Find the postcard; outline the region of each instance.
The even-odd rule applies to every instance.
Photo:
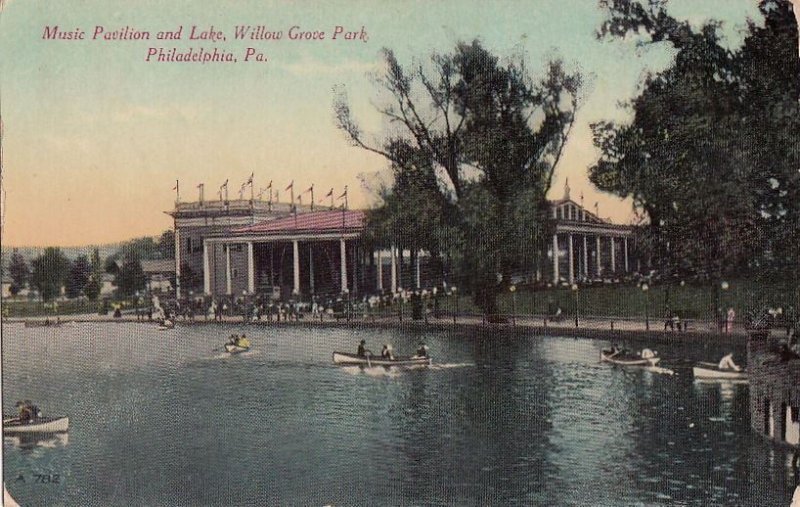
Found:
[[[788,0],[453,0],[213,1],[1,0],[0,7],[0,196],[2,247],[2,377],[4,505],[293,505],[302,506],[479,505],[583,506],[682,505],[800,506],[800,255],[800,83],[799,2]]]

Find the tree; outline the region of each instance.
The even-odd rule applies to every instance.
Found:
[[[175,235],[173,230],[165,230],[160,237],[157,245],[160,258],[165,259],[174,259],[175,253]]]
[[[115,284],[122,295],[128,297],[134,296],[136,292],[144,290],[146,283],[146,278],[140,261],[136,252],[132,251],[126,254],[120,267],[115,279]]]
[[[559,61],[550,62],[542,79],[535,83],[529,76],[524,60],[516,56],[504,64],[477,41],[458,44],[451,55],[432,54],[429,70],[422,65],[407,69],[402,67],[391,50],[384,50],[386,73],[377,83],[389,94],[379,112],[390,122],[386,137],[376,144],[369,143],[351,113],[346,96],[342,93],[335,102],[336,121],[354,146],[382,155],[391,163],[394,184],[384,193],[382,206],[370,213],[369,223],[376,229],[376,241],[442,254],[458,270],[480,306],[490,316],[497,314],[496,297],[514,270],[530,266],[543,247],[549,222],[545,197],[575,117],[581,76],[566,72]]]
[[[89,260],[85,255],[81,255],[72,263],[66,285],[66,295],[70,298],[76,298],[82,295],[90,281],[91,271],[91,266]]]
[[[797,192],[797,88],[797,30],[787,2],[779,0],[762,1],[761,7],[767,21],[762,29],[752,24],[743,49],[733,51],[725,48],[720,39],[717,22],[710,22],[697,29],[669,15],[666,0],[601,0],[600,5],[608,11],[608,19],[599,29],[599,37],[637,35],[640,43],[669,42],[677,49],[674,63],[664,71],[646,77],[639,95],[628,104],[634,116],[630,123],[601,122],[593,125],[595,144],[603,151],[600,159],[590,170],[590,178],[598,188],[629,198],[647,215],[650,255],[665,274],[695,277],[718,282],[721,278],[753,267],[754,259],[763,259],[764,245],[773,244],[772,251],[788,243],[767,224],[773,216],[786,216],[789,204],[777,198],[793,184]],[[771,173],[778,168],[783,176],[780,180]],[[775,64],[775,55],[783,58],[782,64]]]
[[[194,291],[202,288],[203,280],[201,274],[192,269],[188,262],[181,265],[181,284],[184,291]]]
[[[10,292],[15,297],[20,291],[26,287],[30,276],[30,270],[23,256],[15,249],[10,258],[8,268],[8,272],[11,279]]]
[[[84,293],[90,300],[94,301],[98,298],[102,288],[102,277],[104,273],[104,267],[100,260],[99,249],[95,248],[92,252],[90,260],[90,275],[89,280],[84,289]]]
[[[70,270],[70,262],[59,248],[55,247],[47,247],[43,254],[39,256],[32,261],[32,271],[30,281],[31,286],[35,288],[39,293],[42,300],[49,301],[60,294],[62,288],[65,284]]]

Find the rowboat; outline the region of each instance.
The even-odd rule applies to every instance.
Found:
[[[701,380],[728,380],[745,381],[748,379],[748,375],[746,371],[737,371],[730,369],[720,369],[717,364],[704,362],[700,362],[697,366],[693,367],[693,374],[696,379]]]
[[[636,355],[618,353],[613,355],[610,351],[603,350],[600,354],[600,361],[625,366],[655,366],[660,361],[660,357],[652,357],[646,358]]]
[[[333,352],[332,357],[334,363],[339,365],[376,366],[426,366],[431,364],[431,358],[418,356],[404,356],[391,359],[378,356],[361,356],[352,353],[338,352]]]
[[[174,329],[175,325],[173,321],[169,320],[163,320],[159,325],[158,329],[161,330],[165,330]]]
[[[69,418],[65,416],[63,417],[40,417],[27,422],[22,422],[18,417],[4,418],[3,425],[3,431],[4,435],[26,434],[39,433],[60,433],[68,431],[69,423]]]
[[[233,354],[236,354],[244,352],[250,350],[250,347],[244,347],[233,344],[226,344],[225,347],[226,352]]]
[[[25,327],[61,327],[61,321],[51,321],[47,320],[43,321],[30,320],[26,320],[24,323]]]

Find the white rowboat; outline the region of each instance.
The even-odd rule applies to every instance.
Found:
[[[4,435],[9,435],[29,433],[60,433],[68,431],[69,421],[69,417],[46,417],[44,418],[37,418],[29,422],[22,422],[17,418],[4,419],[3,424],[3,431]]]
[[[614,364],[625,366],[655,366],[660,361],[660,357],[643,358],[639,356],[632,355],[612,354],[602,351],[600,354],[600,358],[601,362],[608,362]]]
[[[251,348],[247,347],[242,347],[237,345],[231,344],[226,344],[225,347],[226,351],[232,354],[236,354],[248,351]]]
[[[431,364],[431,357],[411,356],[396,357],[392,359],[384,358],[378,356],[360,356],[356,354],[340,352],[333,352],[333,363],[341,365],[374,366],[426,366]]]
[[[738,371],[727,369],[721,369],[716,365],[712,363],[699,363],[698,366],[693,367],[693,374],[696,379],[703,380],[731,380],[744,381],[748,380],[748,375],[746,371]]]

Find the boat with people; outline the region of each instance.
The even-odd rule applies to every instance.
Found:
[[[698,380],[711,381],[719,380],[730,381],[747,381],[748,377],[747,372],[740,367],[734,362],[732,352],[722,357],[719,363],[699,362],[693,369],[694,378]]]
[[[428,353],[428,346],[421,342],[414,356],[395,356],[391,344],[384,344],[382,349],[380,355],[376,355],[366,348],[366,340],[361,340],[356,353],[339,352],[334,351],[332,355],[333,362],[338,365],[363,366],[427,366],[431,364],[431,359]]]
[[[49,318],[44,320],[25,320],[23,325],[27,328],[40,327],[60,327],[62,324],[60,320],[52,321]]]
[[[431,364],[431,357],[409,356],[397,356],[390,358],[371,355],[360,356],[354,353],[340,352],[334,351],[332,355],[333,362],[339,365],[362,366],[426,366]]]
[[[24,422],[17,418],[4,418],[3,423],[3,431],[4,435],[9,435],[35,433],[58,433],[67,432],[69,427],[69,418],[65,416],[59,417],[40,417]]]
[[[743,370],[738,371],[727,369],[720,369],[716,363],[700,362],[692,368],[693,372],[694,378],[700,380],[726,380],[747,381],[749,377],[747,372]]]
[[[158,327],[159,330],[165,330],[174,329],[175,325],[174,321],[167,319],[163,319],[160,323]]]
[[[58,433],[62,433],[68,431],[69,423],[69,418],[65,416],[47,417],[43,417],[39,408],[28,400],[17,402],[18,416],[4,416],[3,421],[3,435]]]
[[[230,337],[228,342],[224,345],[226,352],[232,354],[236,354],[244,352],[250,350],[251,344],[244,334],[240,336],[234,334]]]
[[[637,354],[618,348],[615,346],[610,349],[603,349],[600,353],[600,361],[625,366],[655,366],[660,360],[654,351],[646,348]]]

